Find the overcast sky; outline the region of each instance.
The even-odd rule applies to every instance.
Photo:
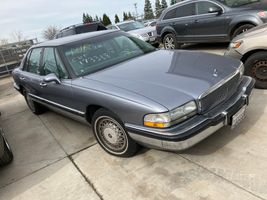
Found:
[[[144,0],[0,0],[0,39],[8,39],[12,42],[12,33],[15,31],[20,31],[28,38],[35,38],[42,39],[41,34],[43,29],[50,25],[55,25],[63,28],[69,25],[80,23],[82,22],[82,13],[86,12],[93,16],[97,15],[101,17],[104,12],[111,18],[112,22],[114,21],[114,15],[118,14],[121,20],[123,11],[135,12],[134,3],[137,3],[138,11],[139,14],[143,12],[144,4]],[[151,1],[154,7],[154,0]]]

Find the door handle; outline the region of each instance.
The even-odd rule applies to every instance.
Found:
[[[193,22],[198,23],[199,23],[199,20],[196,20]]]
[[[46,83],[42,82],[40,84],[41,87],[46,87],[48,85]]]
[[[25,80],[25,77],[22,77],[21,75],[20,80]]]

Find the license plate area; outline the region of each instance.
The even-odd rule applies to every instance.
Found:
[[[233,129],[246,117],[246,113],[247,107],[246,105],[244,106],[238,111],[230,118],[230,124],[232,129]]]

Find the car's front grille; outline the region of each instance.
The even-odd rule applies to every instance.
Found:
[[[241,74],[237,73],[231,79],[224,83],[216,89],[203,97],[199,99],[199,102],[200,112],[203,113],[210,110],[219,104],[226,100],[233,95],[238,87],[238,85],[240,82],[240,75]]]
[[[147,38],[150,36],[146,33],[143,34],[141,34],[142,37]]]

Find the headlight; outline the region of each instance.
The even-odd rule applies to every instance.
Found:
[[[144,125],[149,127],[160,128],[166,128],[183,121],[192,116],[196,113],[197,107],[195,102],[193,101],[190,102],[169,112],[163,113],[149,114],[144,117]]]
[[[134,34],[133,36],[139,39],[143,40],[143,37],[142,36],[138,34]]]
[[[236,49],[240,47],[242,45],[243,41],[241,39],[240,41],[232,42],[230,44],[230,48],[232,48]]]

